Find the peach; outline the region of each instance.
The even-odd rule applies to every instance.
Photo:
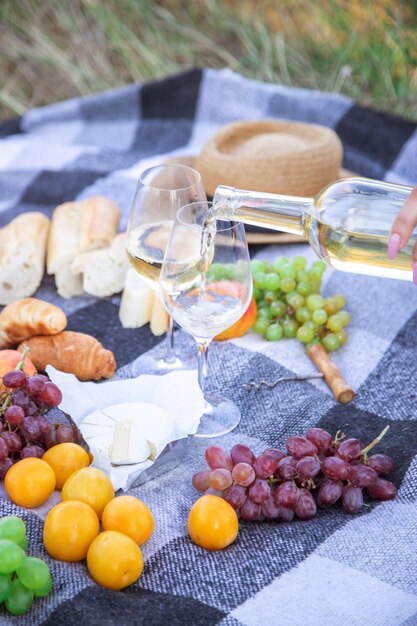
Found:
[[[227,329],[213,338],[217,341],[222,341],[234,338],[240,337],[247,333],[252,326],[256,320],[257,314],[257,306],[255,301],[253,297],[245,313],[231,326]]]
[[[22,353],[15,350],[9,349],[0,350],[0,379],[8,372],[15,369],[17,365],[22,358]],[[26,354],[22,370],[29,375],[33,375],[37,373],[36,368],[30,359]]]

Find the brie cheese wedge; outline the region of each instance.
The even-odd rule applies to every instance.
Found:
[[[97,432],[94,436],[84,437],[86,441],[91,448],[99,449],[108,452],[113,440],[113,431],[108,432]]]
[[[103,424],[96,424],[82,423],[80,426],[81,431],[83,436],[86,441],[98,435],[103,434],[109,433],[111,438],[114,430],[114,424],[109,425]]]
[[[113,465],[122,465],[140,463],[148,459],[151,453],[150,447],[146,439],[143,435],[140,422],[134,419],[130,414],[116,422],[114,430],[112,442],[110,448],[110,460]]]
[[[80,425],[82,432],[85,425],[92,425],[98,427],[109,427],[114,428],[115,423],[115,419],[106,414],[105,409],[103,413],[100,409],[90,414],[85,417],[82,421]]]
[[[97,410],[85,418],[79,425],[80,430],[85,440],[88,444],[95,459],[99,453],[103,456],[108,456],[109,452],[109,448],[112,442],[115,421],[112,418],[105,415],[101,411]]]
[[[89,415],[80,423],[79,427],[95,458],[106,459],[109,465],[131,465],[155,460],[166,446],[177,438],[174,424],[170,415],[166,410],[153,404],[142,402],[128,402],[108,406]]]
[[[169,413],[160,407],[149,403],[137,402],[131,403],[123,403],[110,406],[105,409],[106,414],[117,421],[128,418],[131,422],[129,439],[136,440],[138,447],[140,438],[145,439],[149,445],[150,451],[149,459],[155,460],[168,443],[176,439],[175,427]],[[132,463],[135,461],[128,461]]]

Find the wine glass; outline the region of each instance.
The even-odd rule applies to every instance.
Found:
[[[206,200],[206,196],[199,172],[188,166],[177,164],[168,164],[155,166],[145,170],[140,176],[130,212],[127,230],[127,241],[126,248],[128,259],[136,271],[154,291],[158,293],[158,282],[165,249],[176,214],[181,207],[191,202]],[[166,353],[163,359],[159,360],[156,365],[158,370],[168,370],[184,368],[188,366],[176,356],[174,350],[173,323],[171,317],[167,318]]]
[[[196,436],[203,437],[215,437],[233,430],[240,421],[240,410],[232,401],[205,392],[207,373],[207,350],[212,339],[239,319],[247,309],[252,295],[252,283],[249,254],[243,224],[217,218],[209,202],[196,202],[180,208],[174,223],[164,258],[160,280],[160,292],[167,311],[178,324],[194,337],[198,350],[198,372],[199,382],[206,404]]]

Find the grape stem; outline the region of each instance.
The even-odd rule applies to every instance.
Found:
[[[346,436],[341,430],[338,430],[335,435],[335,437],[333,443],[335,445],[339,444]]]
[[[312,478],[308,478],[310,479],[307,479],[302,482],[302,487],[310,490],[313,489],[315,489],[317,486],[315,482]]]
[[[10,403],[11,399],[11,393],[9,393],[6,398],[6,399],[0,408],[0,414],[3,414],[6,409]]]
[[[23,350],[21,359],[18,363],[15,368],[15,370],[21,370],[23,367],[25,359],[30,349],[29,347],[25,346]]]
[[[387,425],[376,438],[361,451],[361,454],[363,458],[363,462],[366,463],[367,459],[367,455],[370,450],[371,450],[378,444],[388,431],[390,427],[391,426]]]

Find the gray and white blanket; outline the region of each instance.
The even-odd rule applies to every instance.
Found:
[[[417,624],[417,396],[417,288],[410,283],[338,273],[329,269],[325,275],[324,294],[344,292],[352,318],[348,342],[333,358],[358,394],[349,406],[339,405],[322,381],[283,383],[272,390],[248,391],[241,385],[252,380],[273,380],[294,372],[305,373],[314,369],[296,340],[267,343],[250,333],[241,339],[212,346],[210,356],[210,385],[232,399],[241,407],[242,419],[236,431],[213,442],[229,448],[236,442],[248,443],[258,453],[268,446],[283,447],[287,435],[300,434],[315,425],[370,441],[388,424],[392,427],[378,449],[395,457],[397,464],[393,479],[399,490],[395,501],[374,503],[357,516],[347,515],[337,506],[321,510],[315,520],[286,523],[241,523],[237,541],[224,552],[207,552],[192,544],[186,533],[187,514],[197,495],[190,483],[193,473],[204,466],[205,441],[191,439],[187,456],[173,471],[130,491],[150,505],[156,520],[155,534],[144,548],[145,570],[138,582],[123,592],[111,592],[93,584],[84,563],[67,564],[50,559],[42,544],[42,520],[46,509],[28,511],[12,505],[4,496],[0,501],[0,515],[15,513],[27,520],[31,553],[46,559],[51,568],[55,590],[47,599],[37,599],[28,615],[16,619],[0,610],[0,624],[103,625],[117,624],[257,626],[261,624],[303,626],[411,626]],[[358,105],[344,96],[286,87],[247,80],[229,71],[195,70],[157,82],[130,86],[83,99],[76,99],[30,111],[20,119],[0,124],[0,227],[23,211],[38,210],[50,215],[56,204],[101,193],[117,202],[122,211],[124,228],[139,171],[172,155],[197,154],[208,137],[222,124],[238,119],[280,118],[326,125],[336,130],[344,145],[344,166],[364,176],[417,185],[417,125]],[[68,313],[69,329],[91,333],[115,353],[121,377],[146,372],[151,354],[162,354],[161,340],[152,336],[147,326],[137,330],[123,330],[118,320],[118,297],[99,300],[87,296],[65,301],[58,297],[52,280],[47,276],[36,296],[59,304]],[[272,258],[279,254],[313,254],[306,245],[256,248],[258,258]],[[176,343],[181,347],[191,346],[190,339],[180,330]]]

